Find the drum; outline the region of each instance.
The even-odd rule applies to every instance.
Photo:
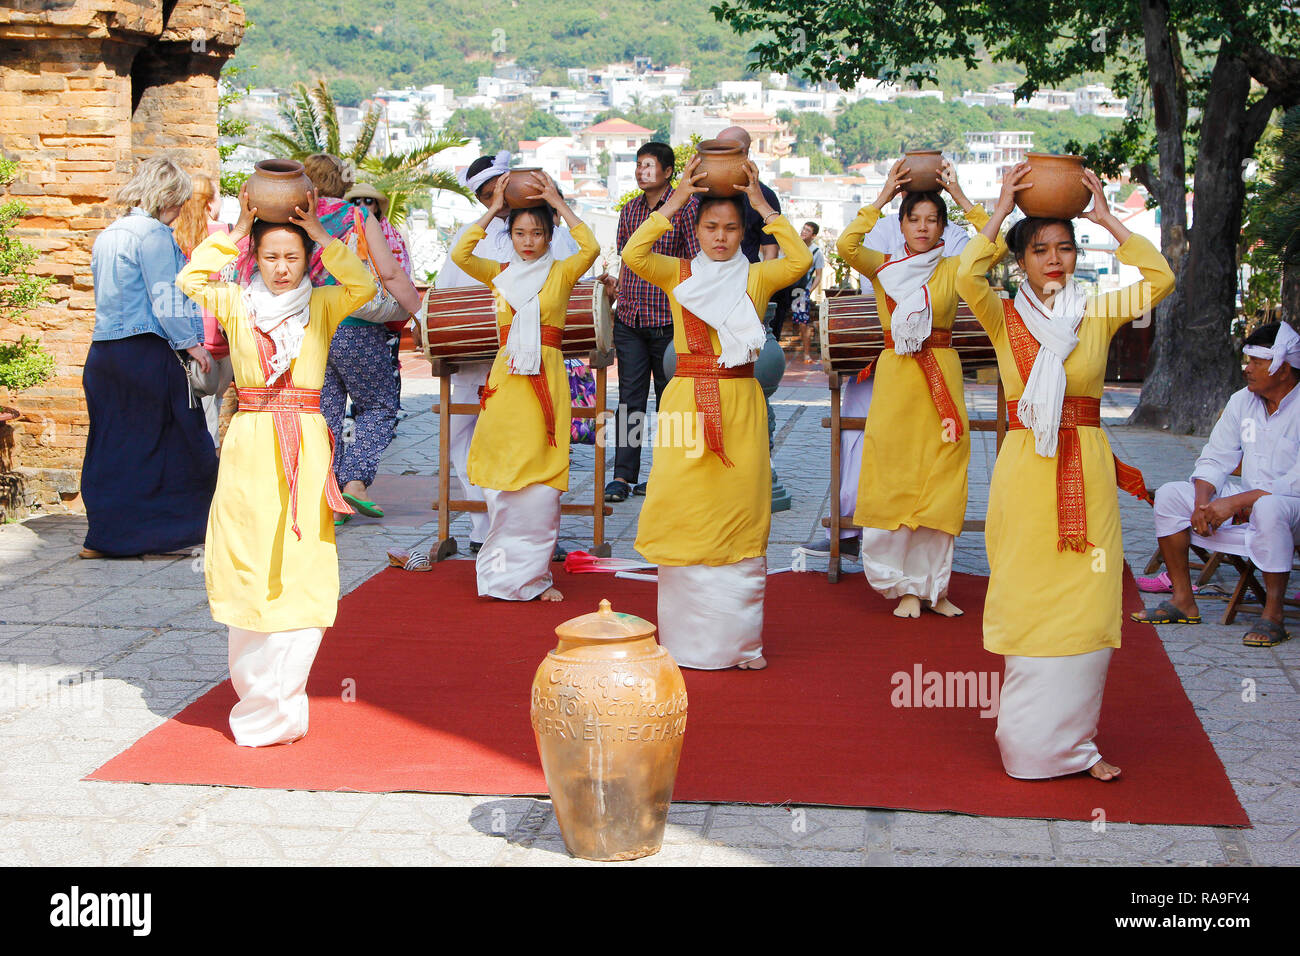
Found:
[[[823,364],[826,371],[846,375],[855,375],[876,359],[884,348],[884,332],[878,319],[875,295],[828,296],[819,319],[819,325]],[[958,307],[953,327],[953,345],[965,367],[996,364],[996,352],[988,336],[963,301]]]
[[[423,308],[423,322],[417,321],[417,336],[423,339],[420,345],[427,358],[457,363],[493,361],[499,348],[495,295],[488,287],[477,286],[428,291]],[[562,351],[565,356],[585,358],[591,350],[608,351],[612,349],[612,322],[610,305],[603,282],[583,281],[574,285],[567,309]]]

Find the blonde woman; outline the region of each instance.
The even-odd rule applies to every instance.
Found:
[[[216,479],[217,461],[201,408],[191,395],[180,353],[188,353],[205,373],[211,369],[199,310],[176,291],[174,282],[186,259],[169,228],[192,193],[190,176],[174,160],[161,156],[143,160],[114,199],[128,211],[96,237],[91,264],[96,309],[95,326],[82,377],[90,425],[80,484],[88,523],[82,558],[175,552],[201,543]]]

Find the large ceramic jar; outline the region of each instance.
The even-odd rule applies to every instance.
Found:
[[[1026,156],[1031,168],[1022,181],[1033,183],[1031,187],[1016,194],[1016,204],[1026,216],[1059,219],[1073,219],[1080,215],[1088,204],[1091,194],[1082,179],[1084,167],[1080,156],[1030,153]]]
[[[741,193],[739,186],[744,184],[747,179],[743,167],[747,157],[740,144],[730,140],[712,139],[698,143],[696,155],[701,159],[696,172],[705,172],[705,178],[698,183],[705,187],[707,196],[718,197],[732,197]]]
[[[540,167],[517,167],[510,170],[510,176],[505,187],[504,200],[510,209],[534,208],[546,205],[545,200],[527,198],[539,193],[544,186],[546,174]]]
[[[943,157],[940,150],[918,150],[905,152],[903,159],[909,171],[910,181],[904,187],[907,192],[929,192],[941,190],[940,174]]]
[[[667,650],[656,642],[654,625],[636,616],[614,612],[606,599],[597,612],[574,618],[555,628],[559,642],[537,669],[532,688],[530,715],[548,788],[565,845],[575,857],[604,861],[636,859],[660,851],[686,725],[687,697],[683,676]]]
[[[257,217],[269,222],[286,223],[293,217],[295,208],[306,208],[313,183],[306,174],[302,163],[294,160],[272,159],[258,162],[247,181],[249,205],[257,209]]]

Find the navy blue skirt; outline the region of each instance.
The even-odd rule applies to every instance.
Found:
[[[209,508],[215,488],[218,462],[202,408],[190,408],[186,376],[175,352],[164,339],[154,334],[144,334],[117,340],[92,342],[82,376],[89,417],[89,434],[82,472],[81,489],[88,520],[86,547],[115,557],[184,550],[201,544],[204,539]]]

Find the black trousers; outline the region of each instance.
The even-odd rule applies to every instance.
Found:
[[[792,315],[792,302],[794,286],[790,286],[775,292],[771,298],[771,303],[775,305],[775,314],[771,322],[770,328],[775,338],[780,340],[786,320]]]
[[[653,378],[657,405],[669,380],[663,368],[663,357],[672,340],[673,326],[633,328],[615,320],[613,334],[619,378],[619,402],[615,423],[616,448],[613,477],[635,485],[640,479],[641,446],[648,430],[646,415],[650,385]]]

